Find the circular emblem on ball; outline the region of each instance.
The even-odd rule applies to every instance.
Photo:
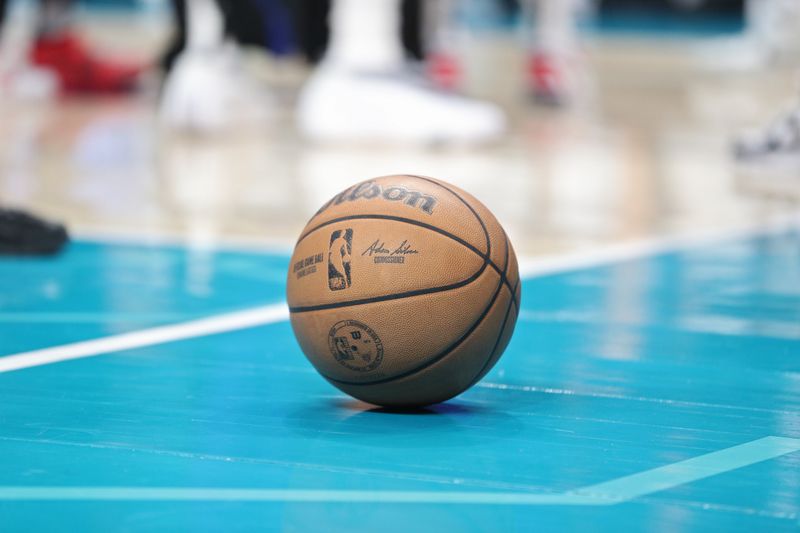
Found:
[[[329,347],[332,354],[337,361],[348,369],[359,372],[368,372],[376,369],[381,363],[383,359],[383,345],[377,334],[368,326],[356,320],[347,320],[336,323],[329,332]]]

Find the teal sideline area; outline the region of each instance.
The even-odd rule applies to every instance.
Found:
[[[0,528],[4,533],[41,530],[119,531],[270,530],[299,531],[542,531],[572,529],[584,531],[796,531],[800,523],[800,269],[799,236],[781,233],[525,280],[521,320],[506,355],[481,383],[453,401],[416,413],[391,413],[352,402],[320,378],[301,355],[287,321],[0,374]],[[0,260],[0,354],[7,355],[281,302],[288,258],[264,253],[191,251],[183,248],[78,242],[57,259]]]

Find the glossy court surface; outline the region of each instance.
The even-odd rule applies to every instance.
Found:
[[[310,367],[296,345],[281,305],[288,257],[260,252],[187,250],[179,247],[77,242],[55,260],[0,260],[0,339],[0,522],[2,531],[61,530],[101,531],[272,530],[299,531],[533,531],[566,529],[606,531],[797,531],[800,515],[800,236],[788,229],[526,278],[521,319],[505,357],[479,385],[451,402],[416,413],[386,412],[349,400],[322,380]]]

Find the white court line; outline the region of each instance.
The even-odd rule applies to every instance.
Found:
[[[12,355],[0,358],[0,373],[15,371],[75,359],[97,356],[118,351],[232,331],[288,320],[288,311],[284,304],[206,318],[185,323],[142,330],[104,338]],[[800,219],[797,215],[778,219],[768,224],[746,229],[717,232],[697,236],[669,237],[649,239],[628,244],[623,244],[589,252],[550,257],[543,257],[520,260],[520,273],[522,277],[540,276],[639,258],[666,252],[706,245],[724,240],[780,232],[798,226]]]
[[[291,502],[431,504],[534,505],[588,505],[592,506],[617,504],[792,453],[800,450],[800,439],[771,436],[636,474],[562,493],[488,492],[453,491],[388,491],[277,489],[164,487],[84,487],[0,486],[0,501],[227,501],[250,502]]]
[[[713,231],[699,234],[656,237],[606,246],[600,249],[547,256],[519,258],[520,275],[524,278],[554,274],[585,268],[601,266],[676,251],[698,248],[730,240],[747,238],[784,232],[791,229],[800,229],[800,215],[780,216],[767,223],[744,228]]]
[[[524,277],[545,275],[639,258],[677,250],[695,248],[721,241],[780,232],[793,228],[800,228],[800,213],[774,217],[768,222],[736,229],[727,229],[698,233],[654,237],[568,253],[519,258],[520,274]],[[185,235],[126,231],[103,230],[79,227],[73,232],[77,240],[113,244],[181,246],[211,251],[232,251],[291,254],[295,242],[286,239],[262,239],[247,237],[221,237],[210,241],[194,242]]]
[[[0,373],[8,372],[71,360],[96,356],[126,350],[238,330],[284,321],[289,317],[288,309],[284,303],[219,315],[178,324],[163,326],[49,348],[27,352],[0,358]]]

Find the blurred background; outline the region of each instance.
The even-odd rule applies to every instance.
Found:
[[[290,246],[309,217],[329,197],[357,181],[383,174],[410,173],[436,176],[469,190],[495,211],[522,255],[581,250],[644,238],[733,230],[796,214],[800,193],[800,1],[788,0],[5,0],[0,36],[0,208],[26,210],[63,223],[77,236],[181,241],[199,247],[230,243]]]

